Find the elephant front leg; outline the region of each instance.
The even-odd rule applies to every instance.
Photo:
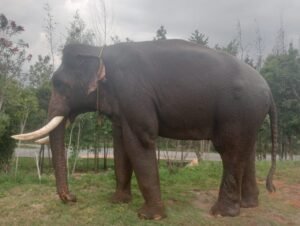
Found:
[[[50,140],[52,155],[52,159],[55,172],[56,184],[57,188],[57,192],[61,200],[65,203],[71,202],[75,202],[77,201],[76,196],[70,193],[68,187],[67,169],[66,162],[66,157],[64,145],[64,136],[65,120],[56,128],[50,134]]]
[[[127,155],[124,150],[123,144],[122,133],[121,128],[116,125],[113,125],[113,132],[114,154],[115,173],[116,179],[116,190],[111,199],[112,203],[126,203],[130,202],[132,198],[131,193],[131,182],[132,172],[133,172],[131,164]]]
[[[137,178],[137,181],[142,194],[145,201],[144,205],[138,210],[138,216],[143,219],[153,219],[157,220],[166,217],[165,209],[163,203],[161,199],[160,186],[157,161],[156,157],[155,146],[155,141],[147,134],[142,132],[137,135],[128,127],[130,126],[124,126],[123,130],[124,140],[124,144],[125,148],[133,167],[133,169]]]

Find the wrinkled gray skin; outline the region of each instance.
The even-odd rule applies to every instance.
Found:
[[[116,190],[111,200],[116,203],[128,202],[132,199],[130,182],[133,171],[136,175],[139,187],[145,200],[144,204],[138,212],[141,218],[152,219],[159,219],[166,216],[161,196],[158,170],[155,149],[155,140],[159,136],[177,139],[189,139],[193,140],[210,139],[221,156],[223,164],[223,174],[218,199],[210,211],[213,215],[234,216],[239,215],[240,207],[254,207],[258,205],[258,190],[255,177],[255,142],[258,130],[267,114],[269,113],[271,121],[273,152],[272,166],[267,181],[268,191],[273,191],[272,177],[275,169],[275,153],[277,136],[276,111],[271,92],[265,80],[252,68],[228,54],[180,40],[161,41],[119,44],[105,47],[102,57],[106,70],[105,79],[100,79],[98,72],[100,48],[86,45],[69,45],[64,48],[62,63],[53,76],[53,87],[51,100],[49,106],[49,119],[62,115],[72,120],[80,113],[97,110],[97,100],[99,105],[99,111],[111,119],[113,126],[114,152],[115,160]],[[58,194],[64,202],[77,200],[68,190],[64,144],[64,131],[66,119],[50,135]],[[97,86],[99,94],[97,99]]]

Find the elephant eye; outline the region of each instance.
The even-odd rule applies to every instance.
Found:
[[[68,85],[63,82],[59,80],[54,80],[53,82],[54,86],[58,91],[59,92],[62,94],[65,93],[68,88],[69,88]]]

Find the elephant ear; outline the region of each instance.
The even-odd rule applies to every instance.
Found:
[[[93,58],[93,59],[99,61],[97,73],[92,73],[87,85],[87,93],[88,95],[93,92],[97,90],[98,82],[105,79],[105,67],[104,63],[102,59],[104,47],[98,47],[79,44],[71,44],[69,45],[65,46],[63,55],[64,61],[71,61],[68,59],[73,59],[71,62],[76,62],[76,66],[78,67],[78,60],[73,60],[75,59],[73,58],[79,59],[77,58],[88,59],[86,60]]]
[[[88,88],[88,95],[93,92],[97,90],[98,82],[105,80],[106,72],[105,66],[102,60],[100,60],[100,64],[97,72],[92,78],[89,83]]]

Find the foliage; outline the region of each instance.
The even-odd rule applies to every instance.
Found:
[[[2,137],[10,129],[10,134],[24,130],[31,130],[40,127],[47,119],[48,102],[49,102],[51,89],[50,78],[54,70],[54,52],[55,44],[54,39],[55,25],[57,24],[54,20],[50,6],[47,3],[44,8],[46,13],[46,22],[43,30],[47,33],[47,38],[50,50],[51,57],[39,55],[36,61],[29,67],[29,71],[25,73],[21,66],[31,60],[31,54],[27,55],[28,44],[21,40],[17,41],[24,30],[23,26],[17,25],[14,21],[7,19],[5,15],[0,14],[0,142]],[[283,28],[281,34],[280,44],[282,51],[277,51],[268,56],[261,71],[269,83],[278,107],[281,137],[281,144],[291,141],[293,148],[297,148],[299,144],[300,121],[299,117],[300,105],[299,107],[300,99],[299,95],[300,85],[300,72],[299,53],[291,45],[288,51],[284,47]],[[83,149],[87,148],[93,151],[99,151],[104,145],[111,146],[112,133],[111,124],[105,117],[101,125],[97,124],[98,118],[97,113],[89,113],[78,116],[74,124],[73,138],[71,144],[74,150],[77,145],[77,139],[80,127],[81,133],[78,148]],[[95,36],[93,32],[87,28],[86,24],[77,11],[67,29],[66,39],[64,44],[77,43],[94,44]],[[262,159],[266,154],[266,150],[270,149],[269,119],[267,118],[259,132],[258,141],[258,154]],[[244,55],[239,51],[245,51],[242,45],[241,26],[239,22],[238,27],[238,37],[230,41],[227,45],[223,46],[216,45],[215,48],[229,53],[234,56]],[[199,30],[195,30],[189,37],[189,41],[208,46],[208,37],[204,34],[199,32]],[[251,66],[260,69],[262,61],[262,52],[260,47],[260,62],[255,65],[252,58],[245,53],[244,61]],[[166,39],[167,32],[163,24],[156,32],[154,40],[162,40]],[[118,43],[122,41],[132,42],[132,39],[121,40],[118,35],[111,37],[113,43]],[[193,149],[201,149],[197,143]],[[261,46],[261,38],[259,34],[258,40]],[[69,139],[70,130],[66,134]],[[170,147],[174,144],[170,141],[169,145]]]
[[[294,136],[299,136],[300,130],[300,100],[298,97],[298,93],[300,89],[300,65],[299,54],[297,50],[291,45],[287,53],[279,55],[269,55],[261,71],[262,75],[266,78],[271,88],[274,98],[276,102],[279,116],[279,124],[281,135],[283,140],[290,139]]]
[[[154,40],[165,40],[167,39],[166,34],[167,36],[167,31],[163,25],[159,26],[161,27],[156,31],[156,38],[155,36]]]
[[[221,50],[230,54],[234,56],[237,56],[239,48],[239,44],[237,40],[235,39],[232,40],[228,43],[226,47],[221,47],[217,44],[215,47],[215,49],[220,50]]]
[[[0,134],[0,171],[2,170],[7,173],[9,171],[10,161],[12,157],[16,143],[10,137],[13,132],[13,126],[10,124],[6,126],[6,127],[2,134]],[[2,123],[1,120],[1,112],[0,115],[0,123]],[[8,121],[10,120],[6,120],[6,124]]]
[[[43,57],[40,55],[39,54],[37,62],[30,66],[29,73],[29,85],[36,89],[43,86],[50,81],[50,76],[52,75],[53,71],[53,66],[50,61],[50,57],[48,56]]]
[[[121,41],[118,35],[114,35],[116,36],[112,36],[111,39],[112,43],[115,44],[121,43]]]
[[[9,116],[6,114],[2,112],[0,112],[0,137],[2,136],[6,129],[9,124]]]
[[[22,40],[14,41],[16,36],[23,32],[24,28],[21,26],[17,25],[15,21],[8,20],[4,14],[0,14],[0,112],[2,109],[5,98],[5,95],[7,87],[6,85],[8,80],[13,79],[17,79],[15,78],[21,79],[21,70],[22,66],[26,61],[30,61],[32,56],[30,55],[26,55],[26,49],[30,46]]]
[[[208,46],[208,38],[205,34],[201,33],[197,30],[195,30],[191,35],[189,39],[190,42],[191,40],[191,42],[205,46]]]
[[[50,52],[52,60],[52,65],[54,68],[54,59],[55,43],[55,32],[57,23],[56,22],[52,13],[52,9],[48,2],[44,6],[44,8],[46,15],[44,29],[46,33],[46,37],[48,42]]]
[[[25,29],[21,26],[17,25],[15,21],[8,20],[4,14],[0,14],[0,60],[1,84],[5,84],[6,79],[10,78],[14,78],[20,76],[22,64],[26,61],[31,60],[32,55],[26,55],[26,49],[30,46],[22,40],[14,41],[16,36],[22,33]]]
[[[74,14],[73,20],[70,24],[69,28],[67,28],[67,33],[68,31],[67,37],[65,43],[65,45],[73,43],[92,44],[94,43],[94,33],[86,28],[86,25],[84,21],[80,16],[79,11],[76,11],[75,16]]]
[[[16,24],[16,22],[8,19],[4,14],[0,14],[0,125],[0,159],[1,169],[3,169],[3,165],[6,171],[9,167],[9,161],[12,155],[15,143],[10,137],[10,135],[18,130],[18,125],[22,126],[22,123],[26,122],[27,118],[26,114],[32,109],[31,106],[23,105],[23,101],[28,102],[27,94],[23,92],[23,87],[20,82],[25,79],[24,74],[22,74],[22,67],[24,63],[30,61],[32,56],[25,53],[29,45],[22,40],[15,41],[16,39],[25,29],[21,26]],[[29,93],[29,90],[25,91]]]

